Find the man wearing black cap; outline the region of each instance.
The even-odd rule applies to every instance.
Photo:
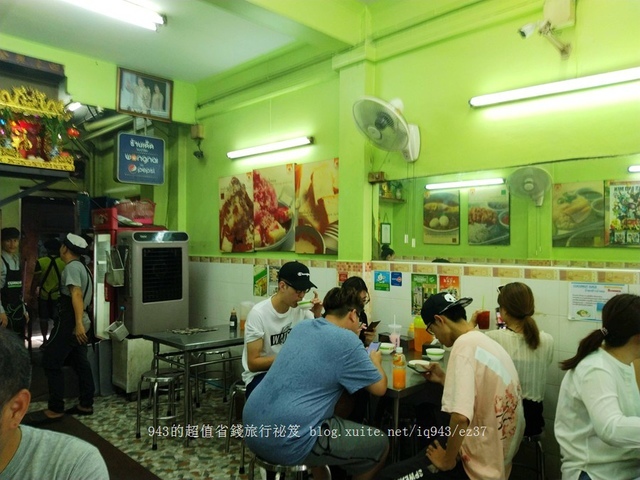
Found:
[[[284,263],[278,273],[278,291],[270,298],[256,304],[248,314],[245,329],[245,342],[242,360],[244,370],[242,377],[247,389],[246,393],[247,397],[262,379],[285,342],[289,333],[294,325],[304,318],[317,318],[321,316],[322,304],[318,297],[317,292],[314,291],[313,305],[310,311],[298,308],[298,304],[312,287],[317,288],[310,280],[309,269],[300,262],[295,261]]]
[[[22,270],[20,264],[19,250],[20,232],[17,228],[11,227],[1,229],[0,233],[2,250],[1,255],[2,259],[0,279],[0,324],[5,327],[13,331],[23,338],[25,334],[25,323],[28,322],[28,314],[23,299],[23,293]]]
[[[444,434],[416,456],[398,464],[387,467],[378,478],[382,480],[393,480],[407,478],[431,478],[499,480],[509,477],[512,459],[518,449],[524,430],[524,419],[520,385],[517,372],[509,354],[496,342],[474,328],[472,324],[467,322],[464,308],[472,302],[471,297],[457,300],[451,293],[443,292],[428,297],[420,312],[428,330],[446,347],[452,347],[446,373],[437,362],[430,363],[424,376],[427,380],[444,385],[442,411],[450,414],[450,425],[442,430]]]
[[[68,234],[63,241],[60,250],[60,257],[65,263],[60,285],[59,316],[43,354],[43,365],[48,382],[49,392],[48,409],[31,416],[26,421],[33,424],[50,422],[60,418],[66,413],[81,415],[93,415],[94,385],[90,364],[87,359],[87,346],[90,321],[86,310],[91,303],[93,291],[93,280],[88,269],[80,258],[86,251],[88,244],[82,237],[74,234]],[[79,389],[79,405],[65,411],[64,406],[64,373],[62,369],[68,357],[78,377]]]

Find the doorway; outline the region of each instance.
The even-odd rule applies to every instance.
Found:
[[[33,341],[33,346],[40,346],[42,338],[38,320],[37,301],[33,279],[33,275],[37,259],[47,254],[43,243],[48,239],[54,237],[60,239],[69,232],[76,232],[77,219],[75,199],[62,196],[73,192],[65,193],[60,196],[28,196],[21,199],[21,224],[22,238],[20,244],[20,251],[23,274],[24,296],[30,316],[30,321],[28,325],[28,335]]]

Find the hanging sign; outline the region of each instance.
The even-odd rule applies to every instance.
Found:
[[[164,164],[165,144],[163,139],[147,136],[138,135],[126,133],[119,133],[117,145],[116,177],[117,181],[124,183],[142,184],[149,185],[160,185],[164,183]]]

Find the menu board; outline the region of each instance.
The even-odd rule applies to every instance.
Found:
[[[552,194],[552,242],[554,247],[595,247],[604,245],[604,209],[603,182],[586,182],[554,184]]]
[[[460,194],[458,189],[451,191],[426,191],[424,195],[423,210],[423,227],[424,229],[423,240],[425,244],[441,244],[458,245],[460,233]]]
[[[220,200],[219,215],[220,249],[223,253],[238,252],[248,252],[254,249],[253,194],[253,179],[252,172],[240,175],[220,178],[219,183]]]
[[[503,186],[493,187],[471,188],[468,193],[468,245],[510,245],[510,218],[508,189]]]
[[[616,295],[624,293],[628,293],[628,286],[623,284],[588,283],[573,282],[570,284],[569,297],[569,320],[578,320],[601,321],[603,307],[609,299]]]
[[[613,246],[631,246],[636,247],[640,246],[640,182],[615,182],[611,181],[607,183],[605,192],[608,198],[606,214],[606,244]]]
[[[253,193],[254,247],[256,251],[293,251],[295,218],[294,199],[294,164],[286,164],[273,167],[253,170]]]
[[[318,254],[338,254],[339,225],[338,216],[338,200],[339,196],[338,177],[339,159],[334,159],[307,164],[296,164],[295,185],[297,212],[297,223],[295,231],[295,253]]]

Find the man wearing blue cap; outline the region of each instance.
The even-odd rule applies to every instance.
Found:
[[[25,331],[25,325],[28,320],[28,314],[23,299],[23,286],[22,277],[23,273],[21,268],[19,252],[20,232],[17,228],[11,227],[5,227],[0,232],[2,252],[1,251],[2,262],[0,266],[0,324],[5,327],[13,331],[24,339]]]

